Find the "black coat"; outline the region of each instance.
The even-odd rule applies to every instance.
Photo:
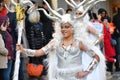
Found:
[[[8,14],[7,14],[9,18],[10,23],[9,27],[10,25],[11,30],[10,34],[12,35],[13,40],[13,44],[15,47],[17,42],[18,36],[18,31],[17,26],[16,13],[9,12]]]
[[[43,31],[47,41],[47,43],[52,39],[52,35],[54,31],[53,24],[52,26],[53,21],[46,16],[43,12],[44,11],[40,11],[40,17],[41,15],[40,20],[42,22],[43,26]],[[49,13],[47,10],[46,11]]]
[[[119,31],[120,33],[120,12],[117,13],[119,14],[116,14],[113,18],[113,22],[115,26]]]
[[[38,22],[40,23],[35,24],[31,24],[31,26],[29,26],[29,30],[27,34],[28,44],[29,42],[30,49],[39,49],[43,47],[43,45],[44,47],[46,43],[46,39],[43,33],[42,24],[43,23]],[[41,56],[39,57],[30,57],[30,61],[28,62],[38,64],[43,64],[43,59],[47,58],[45,57],[47,56]]]
[[[44,46],[45,46],[46,42],[46,39],[43,33],[43,29],[42,26],[43,28],[42,23],[38,23],[36,24],[31,24],[30,28],[28,33],[30,34],[28,35],[27,36],[30,48],[31,49],[39,49]]]

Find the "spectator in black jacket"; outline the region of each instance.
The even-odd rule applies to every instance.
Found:
[[[39,11],[33,11],[33,12],[29,14],[28,19],[30,23],[29,29],[28,33],[30,34],[27,34],[28,43],[31,50],[32,49],[38,49],[44,46],[45,46],[46,42],[45,36],[44,36],[42,23],[40,21],[40,16]],[[29,63],[32,63],[36,65],[41,64],[43,64],[43,60],[46,59],[46,55],[38,57],[30,57],[29,59]],[[33,79],[37,80],[40,80],[41,76],[37,77],[35,76],[31,76],[30,75],[29,80],[35,80]],[[42,75],[45,75],[46,73],[45,68],[44,71],[43,70]]]
[[[116,67],[116,71],[120,71],[119,61],[118,57],[119,58],[118,56],[120,55],[120,8],[118,8],[118,13],[117,14],[113,16],[113,22],[115,26],[115,30],[112,36],[113,36],[113,37],[117,42],[117,44],[115,46],[116,54],[116,58],[115,56],[116,60],[115,67]]]
[[[53,24],[54,22],[46,16],[43,12],[44,11],[40,11],[40,15],[41,15],[40,19],[43,25],[43,31],[45,35],[47,42],[47,43],[52,39],[52,35],[54,31]],[[42,8],[44,8],[47,12],[48,14],[49,12],[47,5],[43,2],[42,4]]]
[[[118,13],[114,16],[113,17],[113,22],[115,26],[119,33],[120,31],[120,8],[118,8]]]

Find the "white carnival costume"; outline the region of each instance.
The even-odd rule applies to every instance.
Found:
[[[98,46],[97,46],[93,48],[95,52],[100,57],[100,61],[98,66],[97,66],[95,70],[94,70],[88,75],[87,76],[85,80],[94,80],[92,79],[99,80],[106,80],[106,75],[105,77],[106,71],[106,69],[105,58],[103,54],[100,50]],[[76,30],[75,29],[76,33],[77,31],[76,36],[77,37],[79,41],[80,40],[85,44],[88,46],[89,44],[89,46],[93,46],[96,41],[96,39],[92,39],[91,40],[90,35],[93,35],[91,34],[87,31],[88,26],[91,26],[88,24],[90,23],[83,20],[81,20],[81,22],[80,20],[78,24],[78,22],[74,24],[74,26]],[[83,52],[82,57],[83,70],[86,70],[93,59],[94,58],[92,58],[87,54],[91,54],[89,52],[85,53],[87,52]],[[81,36],[79,37],[78,37],[77,36]],[[99,74],[104,74],[102,75]]]
[[[98,80],[106,80],[106,72],[105,59],[104,55],[103,55],[99,49],[100,48],[95,47],[93,48],[92,48],[95,52],[100,57],[100,61],[98,65],[95,70],[94,70],[85,78],[82,80],[95,80],[93,79]],[[87,30],[86,29],[88,25],[85,23],[81,24],[80,23],[81,27],[83,24],[83,28],[79,27],[75,27],[75,23],[74,25],[75,29],[74,34],[76,35],[74,35],[77,40],[81,40],[82,41],[86,44],[88,44],[92,46],[94,41],[91,42],[89,38],[88,37],[88,33],[86,32]],[[87,68],[92,61],[94,59],[89,56],[87,55],[91,53],[84,54],[83,52],[81,59],[82,57],[82,64],[84,65],[81,66],[83,70],[87,69]],[[58,34],[60,38],[60,32],[59,34],[60,30],[58,26],[60,25],[54,27],[58,28],[56,29],[57,37],[56,39],[60,39],[58,37]],[[49,68],[49,72],[50,72],[49,75],[53,74],[53,73],[56,74],[54,72],[52,73],[52,68],[52,66],[50,70]],[[62,80],[76,80],[77,79],[73,79],[69,76],[71,78],[67,79],[66,78],[66,77]],[[50,57],[51,59],[49,60],[51,60],[49,64],[51,63],[52,65],[54,61],[52,57]],[[93,1],[93,4],[90,5],[92,5],[97,3],[98,2],[94,0],[90,0]],[[63,70],[63,71],[62,73],[62,70],[61,71],[60,69],[61,73],[65,74],[64,77],[66,74],[67,73],[63,73],[64,72],[68,72],[66,71]],[[66,18],[67,20],[67,16],[62,19],[65,19]],[[71,74],[70,70],[72,69],[68,69],[68,70]],[[65,68],[64,65],[62,65],[63,67],[61,68]],[[87,20],[86,17],[85,20]],[[68,64],[67,64],[68,66],[70,65]],[[79,67],[78,71],[80,69]],[[49,79],[52,80],[52,79],[53,78]],[[100,0],[97,1],[99,2]],[[85,2],[84,0],[83,2]],[[85,15],[84,13],[83,15]],[[59,79],[61,80],[63,79]],[[77,63],[77,60],[76,61]],[[71,62],[72,64],[72,61]],[[57,66],[57,63],[56,64]],[[53,67],[54,69],[54,66]]]
[[[53,17],[46,13],[44,9],[41,8],[37,10],[43,10],[46,15],[47,16],[52,19],[55,20],[56,20],[55,28],[55,32],[53,40],[51,41],[44,47],[42,49],[46,54],[49,53],[48,71],[48,79],[51,80],[106,80],[105,73],[105,59],[104,57],[98,48],[93,45],[90,45],[90,42],[87,42],[89,38],[86,37],[88,37],[85,28],[82,29],[84,30],[80,32],[85,34],[80,34],[79,32],[81,29],[81,27],[77,27],[73,24],[76,22],[80,19],[83,18],[88,9],[92,7],[95,4],[101,0],[84,0],[77,6],[73,0],[69,0],[71,1],[71,3],[66,0],[65,1],[70,4],[70,5],[74,7],[74,6],[78,8],[82,6],[81,5],[86,3],[87,2],[88,2],[86,6],[88,7],[86,9],[84,13],[78,18],[77,18],[73,16],[74,12],[72,15],[70,14],[61,15],[56,11],[52,9],[46,1],[47,0],[42,0],[46,3],[50,10],[56,17]],[[68,22],[73,26],[74,32],[74,39],[71,45],[64,49],[64,46],[60,46],[60,42],[62,41],[62,36],[60,30],[60,24],[64,22]],[[91,57],[91,61],[90,62],[85,60],[84,64],[82,60],[82,59],[87,57],[85,56],[83,57],[82,55],[84,54],[82,50],[79,49],[79,44],[81,41],[85,44],[87,48],[87,52],[84,52]],[[76,72],[86,71],[91,72],[88,75],[82,78],[76,78]],[[34,56],[35,50],[25,49],[26,54],[29,56]],[[96,52],[100,59],[100,62],[96,62],[98,61],[94,58],[93,57],[95,54]],[[87,66],[87,69],[83,68],[85,65],[85,67]],[[94,74],[94,75],[92,74],[93,72]],[[82,23],[81,25],[83,25]],[[86,65],[87,63],[88,65]],[[97,69],[97,73],[96,71]],[[90,5],[91,4],[93,5]],[[87,6],[88,5],[90,6]]]
[[[91,75],[94,73],[96,73],[96,72],[93,72],[97,70],[97,69],[100,70],[100,67],[103,75],[105,71],[105,62],[104,62],[105,60],[103,55],[99,55],[100,59],[100,63],[99,64],[94,66],[95,70],[91,71],[86,77],[80,78],[76,78],[76,73],[85,70],[83,71],[87,70],[87,69],[90,64],[89,61],[84,62],[89,64],[88,65],[83,64],[82,59],[82,55],[87,53],[91,58],[90,57],[91,61],[90,62],[94,62],[93,61],[94,58],[91,57],[95,54],[93,52],[89,51],[85,53],[79,49],[79,42],[81,41],[80,37],[76,37],[76,35],[74,35],[76,44],[75,46],[71,46],[67,47],[68,49],[66,52],[60,45],[61,40],[62,42],[62,36],[60,35],[60,31],[56,26],[57,30],[56,28],[57,34],[56,32],[54,36],[54,40],[53,40],[44,48],[43,49],[45,53],[49,53],[49,58],[48,63],[49,63],[48,67],[49,65],[48,74],[49,80],[91,80],[95,79],[91,77],[95,77],[93,76],[96,75],[96,80],[99,79],[106,80],[105,77],[105,75],[99,76],[99,72],[98,71],[97,74]],[[73,23],[70,18],[70,14],[67,14],[63,16],[65,18],[62,18],[62,22],[68,22],[72,24]],[[99,49],[91,45],[89,47],[87,44],[88,49],[91,50],[96,51],[97,55],[100,54],[102,54]],[[85,66],[85,67],[87,66],[87,68],[86,69],[82,68]],[[60,26],[60,23],[58,23],[58,26]],[[76,34],[77,34],[77,32],[73,33]],[[87,56],[83,57],[83,58],[87,58],[85,57]],[[97,77],[98,75],[99,77],[99,78]],[[88,77],[90,78],[87,78]]]
[[[77,28],[77,32],[78,32],[80,33],[76,35],[82,37],[78,39],[82,40],[81,41],[85,43],[85,44],[90,46],[91,44],[91,46],[96,45],[96,47],[94,49],[95,53],[97,53],[97,54],[100,58],[100,62],[98,66],[97,66],[95,70],[94,70],[87,76],[85,80],[94,80],[92,79],[99,80],[106,80],[106,75],[105,77],[106,73],[106,69],[105,58],[103,54],[104,53],[101,53],[100,49],[99,51],[99,46],[95,44],[98,44],[97,39],[97,38],[102,36],[103,35],[99,32],[98,31],[98,35],[94,35],[93,33],[89,33],[88,31],[88,27],[91,26],[92,27],[95,25],[91,24],[90,20],[89,22],[89,17],[87,13],[83,18],[81,18],[78,22],[74,24],[75,25],[73,26]],[[86,55],[86,52],[83,52],[82,58],[83,70],[85,70],[89,65],[93,59],[87,54],[91,54],[88,52]],[[84,11],[83,7],[81,7],[77,10],[80,12],[84,12]],[[99,75],[102,74],[104,75]],[[83,35],[80,35],[81,34]]]

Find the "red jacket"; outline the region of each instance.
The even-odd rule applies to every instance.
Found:
[[[114,62],[114,58],[112,58],[116,55],[114,47],[112,46],[110,41],[111,37],[110,31],[109,27],[104,26],[104,34],[103,32],[104,36],[104,48],[105,56],[108,62]]]

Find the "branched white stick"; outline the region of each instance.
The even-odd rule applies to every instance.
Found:
[[[13,78],[13,80],[18,80],[19,71],[20,61],[20,51],[17,51],[16,53],[15,66]],[[23,27],[24,25],[23,26],[24,20],[21,20],[20,25],[18,25],[18,39],[17,44],[21,44],[21,40]]]

